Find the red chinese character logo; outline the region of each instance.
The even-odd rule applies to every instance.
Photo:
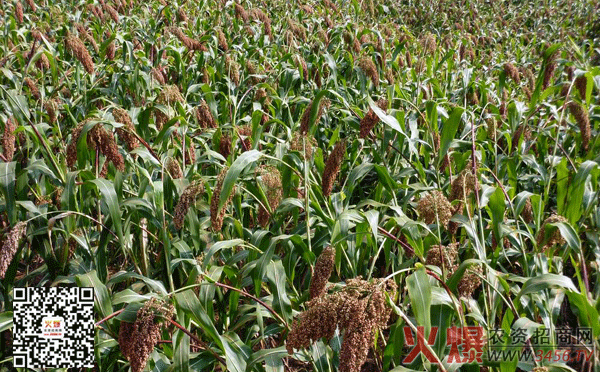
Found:
[[[463,327],[463,336],[465,343],[465,347],[463,351],[468,352],[468,356],[466,356],[463,362],[467,363],[471,363],[476,360],[478,363],[482,363],[483,348],[485,345],[485,335],[482,327],[476,327],[473,326],[469,327]]]
[[[416,343],[410,327],[406,326],[403,329],[406,342],[408,346],[413,346],[413,348],[403,361],[404,364],[408,364],[412,363],[421,352],[427,360],[432,362],[436,360],[434,356],[431,352],[426,346],[427,341],[427,345],[433,345],[438,331],[437,327],[432,327],[429,337],[426,341],[425,338],[424,326],[417,326],[417,336]]]
[[[450,352],[448,358],[448,363],[462,363],[463,359],[462,354],[458,347],[463,344],[463,340],[462,329],[455,326],[447,329],[447,338],[446,345],[451,346]]]
[[[447,330],[447,345],[451,346],[450,353],[448,359],[448,363],[472,363],[475,361],[482,363],[483,348],[485,344],[484,332],[482,327],[473,327],[475,326],[461,328],[454,326]],[[459,350],[459,346],[463,346],[462,352]]]

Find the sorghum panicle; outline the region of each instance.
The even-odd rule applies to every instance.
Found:
[[[115,40],[114,40],[110,42],[106,48],[106,58],[112,61],[115,57],[116,49]],[[108,39],[112,36],[108,30],[105,33],[105,38]]]
[[[18,248],[20,240],[25,236],[27,226],[27,222],[21,221],[14,225],[1,239],[2,245],[0,248],[0,279],[4,279],[7,270]]]
[[[12,161],[14,155],[15,149],[15,142],[16,138],[14,132],[17,128],[16,122],[14,118],[8,118],[5,123],[3,136],[2,140],[3,150],[3,154],[8,162]]]
[[[521,215],[526,223],[532,223],[534,218],[532,204],[530,199],[527,199],[526,203],[522,210]]]
[[[67,49],[81,62],[85,69],[87,73],[92,74],[94,73],[94,64],[91,56],[84,44],[79,38],[72,34],[68,33],[65,42]]]
[[[565,217],[555,214],[551,214],[543,223],[537,235],[536,239],[538,247],[543,252],[555,245],[560,245],[565,244],[565,240],[562,236],[558,228],[557,227],[550,237],[546,237],[546,230],[548,227],[547,225],[551,223],[566,222],[568,221]]]
[[[92,46],[95,52],[98,53],[99,49],[99,48],[95,40],[88,32],[84,26],[80,23],[76,23],[75,26],[77,29],[81,39],[82,36],[84,38],[83,39],[87,40]]]
[[[437,190],[427,194],[420,199],[417,208],[420,216],[426,224],[430,224],[437,223],[441,226],[447,227],[449,221],[452,216],[452,207],[449,201],[441,191]]]
[[[234,3],[235,10],[235,14],[236,18],[238,18],[242,19],[244,23],[248,22],[248,14],[244,7],[237,3]]]
[[[543,82],[543,86],[542,86],[544,90],[547,89],[554,74],[554,72],[556,68],[556,61],[555,61],[558,54],[556,51],[554,54],[549,57],[546,63],[544,71]]]
[[[218,45],[223,51],[227,51],[228,49],[228,45],[227,40],[222,30],[220,28],[216,30],[216,33]]]
[[[375,110],[370,109],[365,116],[361,119],[360,123],[360,127],[359,138],[366,138],[370,134],[372,130],[375,126],[380,120],[378,115],[373,111]],[[388,101],[384,99],[380,99],[377,103],[377,106],[383,110],[386,110],[388,105]]]
[[[312,100],[305,110],[301,119],[300,126],[300,134],[305,135],[309,132],[310,126],[310,118],[313,104]],[[315,119],[315,123],[318,123],[324,112],[325,108],[329,107],[330,103],[328,99],[320,99],[319,104],[318,111]]]
[[[439,267],[444,268],[450,272],[454,272],[457,267],[458,267],[456,263],[458,256],[458,243],[452,243],[447,246],[439,245],[432,245],[429,249],[427,253],[426,260],[426,264]]]
[[[479,275],[483,274],[482,273],[482,268],[477,265],[473,265],[466,270],[458,284],[457,288],[458,292],[461,297],[471,297],[473,293],[481,284],[481,279]]]
[[[117,11],[109,4],[105,4],[104,6],[104,10],[108,13],[114,22],[118,24],[119,22],[119,17]]]
[[[508,62],[504,64],[504,71],[507,77],[511,78],[512,80],[518,84],[520,83],[520,78],[518,69],[512,64],[512,63]]]
[[[194,51],[206,51],[207,49],[201,42],[188,36],[178,27],[173,26],[168,30],[176,36],[187,49]]]
[[[28,4],[32,12],[36,12],[37,8],[33,0],[26,0],[26,1]]]
[[[303,26],[296,22],[288,18],[287,20],[288,22],[288,26],[289,28],[295,36],[304,42],[306,42],[307,37],[306,30]]]
[[[195,111],[196,117],[202,129],[217,128],[217,124],[207,103],[205,100],[202,100],[200,104]]]
[[[571,113],[575,119],[580,129],[582,140],[582,148],[584,152],[587,152],[591,135],[591,131],[590,120],[587,112],[583,106],[571,100],[568,105],[569,109]]]
[[[23,82],[29,89],[32,97],[36,100],[39,100],[41,96],[40,91],[36,84],[31,78],[27,77],[26,77]]]
[[[301,69],[304,80],[308,80],[308,69],[306,61],[300,55],[296,55],[294,59],[295,59],[297,65],[299,70]]]
[[[579,92],[580,96],[580,98],[585,101],[587,89],[587,78],[583,75],[576,77],[574,84]]]
[[[473,191],[475,190],[475,182],[476,178],[473,173],[472,166],[472,162],[469,161],[466,167],[456,177],[451,184],[451,190],[449,200],[451,202],[457,200],[465,201],[466,197]]]
[[[278,169],[272,166],[262,166],[257,169],[257,177],[260,181],[267,198],[268,205],[271,211],[274,211],[279,205],[281,201],[283,192],[282,185],[281,175]],[[271,213],[261,204],[259,208],[258,217],[259,224],[264,227],[267,226],[271,216]]]
[[[307,160],[312,158],[313,152],[313,148],[317,145],[316,141],[314,137],[310,135],[304,135],[296,131],[293,135],[290,145],[290,150],[299,152],[303,158]],[[303,151],[306,150],[306,153]]]
[[[95,150],[98,149],[106,157],[107,161],[104,165],[100,176],[102,177],[106,175],[108,162],[112,162],[119,171],[125,171],[124,160],[118,149],[116,141],[113,134],[105,129],[99,122],[91,128],[87,133],[87,141],[88,147]],[[77,159],[77,144],[83,128],[86,123],[94,118],[89,118],[79,123],[72,133],[71,141],[67,147],[67,163],[70,168],[73,168]]]
[[[179,164],[176,160],[172,158],[168,158],[166,162],[165,167],[167,171],[173,179],[178,179],[183,178],[183,172]]]
[[[232,138],[227,134],[223,133],[221,136],[219,146],[219,152],[226,160],[231,153]]]
[[[311,280],[309,290],[309,295],[311,300],[324,294],[326,289],[326,285],[334,267],[335,257],[335,249],[331,246],[329,246],[322,251],[316,262],[312,279]]]
[[[159,339],[166,320],[170,320],[174,313],[174,309],[172,305],[164,305],[155,299],[157,298],[153,298],[146,302],[143,307],[138,310],[136,319],[134,323],[121,322],[119,333],[119,343],[120,349],[123,354],[129,361],[133,372],[141,372],[146,365],[148,357],[154,348]]]
[[[18,0],[17,1],[15,4],[15,8],[14,13],[15,13],[15,17],[19,24],[21,24],[24,22],[23,7],[20,1]]]
[[[366,359],[370,347],[373,343],[376,332],[380,329],[386,327],[391,310],[387,303],[385,292],[392,298],[396,298],[397,286],[392,280],[375,279],[369,282],[359,278],[346,280],[346,284],[341,290],[328,294],[324,293],[308,302],[308,307],[298,318],[294,323],[286,341],[286,347],[289,353],[293,353],[294,349],[306,348],[322,338],[331,339],[335,333],[336,327],[343,331],[343,341],[340,353],[340,363],[339,370],[345,372],[359,372]]]
[[[165,85],[157,97],[156,102],[162,105],[173,105],[177,102],[184,103],[185,101],[179,90],[178,85]],[[155,123],[159,132],[162,128],[169,120],[168,116],[165,113],[158,109],[156,109],[154,113],[155,113]]]
[[[379,73],[376,66],[370,57],[362,57],[358,62],[359,68],[364,72],[366,76],[370,78],[374,86],[377,87],[379,84]]]
[[[236,189],[235,184],[228,198],[222,207],[219,210],[219,205],[220,195],[222,191],[223,183],[229,167],[224,167],[218,176],[211,200],[210,210],[211,216],[211,225],[214,232],[217,232],[221,230],[226,210],[227,207],[233,198],[235,194]]]
[[[44,107],[49,118],[50,123],[52,124],[56,122],[57,121],[59,112],[58,102],[56,99],[53,99],[49,100],[44,103]]]
[[[340,169],[346,150],[346,144],[345,140],[338,141],[333,150],[329,156],[325,165],[322,178],[322,186],[323,196],[328,197],[331,193],[332,189]]]
[[[271,20],[266,13],[264,13],[261,9],[257,8],[253,8],[250,12],[250,16],[251,16],[253,20],[260,21],[264,23],[271,23]]]
[[[249,151],[252,147],[252,127],[249,125],[243,125],[245,126],[240,126],[237,130],[238,136],[241,142],[242,152]]]
[[[127,111],[121,108],[114,108],[113,111],[113,116],[116,122],[123,123],[125,127],[117,128],[117,133],[122,140],[126,143],[129,151],[131,151],[139,145],[139,141],[135,135],[135,128]]]
[[[230,55],[225,55],[225,65],[224,67],[226,72],[233,83],[237,86],[239,85],[240,81],[239,65],[232,59]]]
[[[158,68],[152,68],[151,72],[152,76],[159,84],[164,85],[166,84],[166,80],[164,75],[162,71]]]
[[[174,213],[174,217],[173,221],[176,229],[180,231],[183,226],[184,220],[186,216],[190,206],[195,202],[197,196],[203,193],[204,189],[204,184],[200,179],[191,183],[183,192],[175,208]],[[179,169],[180,173],[182,171]]]

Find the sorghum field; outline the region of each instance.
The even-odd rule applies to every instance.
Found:
[[[94,366],[93,371],[536,371],[600,371],[600,3],[595,0],[458,0],[312,0],[304,1],[137,0],[0,0],[0,123],[2,132],[0,172],[0,371],[13,371],[14,287],[94,287]],[[519,357],[495,356],[491,352],[519,351]]]

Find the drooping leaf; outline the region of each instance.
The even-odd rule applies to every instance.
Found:
[[[9,220],[12,224],[16,223],[16,214],[15,189],[15,179],[16,177],[15,172],[16,162],[0,162],[0,185],[2,192],[6,205],[6,211],[8,215]]]
[[[555,274],[548,273],[537,276],[529,278],[524,284],[519,292],[516,297],[515,302],[520,298],[526,294],[538,292],[543,290],[555,287],[560,287],[574,292],[579,293],[578,289],[576,287],[573,283],[571,279],[565,276]]]
[[[245,168],[256,161],[261,158],[263,154],[257,150],[252,150],[245,152],[236,159],[229,169],[223,181],[223,185],[220,193],[219,204],[219,210],[223,207],[225,203],[228,199],[238,178]]]
[[[431,297],[431,285],[427,274],[424,267],[418,269],[406,279],[407,287],[417,325],[425,327],[425,334],[427,338],[431,328],[431,321],[430,310],[432,298]]]
[[[103,202],[107,205],[111,219],[112,225],[119,239],[119,243],[123,246],[125,242],[124,243],[120,206],[119,201],[113,184],[109,181],[104,179],[99,178],[91,181],[97,187],[101,194]]]
[[[96,307],[100,312],[102,318],[106,317],[111,314],[113,310],[110,296],[108,290],[104,284],[99,280],[95,270],[93,270],[85,274],[76,275],[75,280],[78,286],[83,287],[93,287],[95,295],[95,303]]]
[[[453,109],[451,113],[449,118],[443,123],[440,142],[440,147],[438,153],[438,166],[447,153],[451,143],[455,136],[460,125],[463,112],[462,108],[457,107]]]

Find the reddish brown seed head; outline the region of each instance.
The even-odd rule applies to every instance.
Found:
[[[201,128],[205,129],[212,128],[217,128],[217,124],[208,105],[205,100],[202,100],[200,106],[196,107],[195,114]]]
[[[27,226],[27,222],[22,221],[17,223],[7,232],[2,236],[0,240],[2,244],[0,247],[0,279],[3,279],[10,264],[19,247],[19,243],[25,235],[26,230]]]
[[[373,109],[370,109],[360,122],[360,127],[359,138],[367,138],[376,124],[380,121],[379,116],[375,113]],[[386,110],[389,102],[385,99],[380,99],[377,103],[378,107],[383,110]]]
[[[24,22],[23,7],[20,1],[17,0],[16,4],[15,2],[15,7],[14,11],[15,17],[18,23],[21,24]]]
[[[374,86],[378,87],[379,83],[379,73],[377,68],[375,64],[370,57],[362,57],[358,62],[359,68],[363,71],[366,76],[370,78]]]
[[[520,78],[518,69],[512,64],[512,63],[508,62],[504,64],[504,71],[507,77],[511,78],[512,80],[518,84],[520,83]]]
[[[334,267],[335,257],[335,249],[331,246],[327,246],[319,256],[316,262],[313,276],[310,283],[309,292],[311,300],[324,294],[326,289],[326,286]]]
[[[537,235],[536,239],[538,247],[543,252],[552,247],[556,245],[560,245],[565,244],[565,240],[562,236],[559,229],[555,228],[554,232],[551,234],[547,234],[548,224],[555,223],[563,222],[567,222],[567,219],[565,217],[555,214],[551,214],[543,223]]]
[[[74,35],[69,33],[65,39],[65,43],[67,48],[80,62],[84,67],[87,73],[92,74],[94,73],[94,64],[91,56],[84,44],[79,38]]]
[[[306,108],[301,119],[300,128],[300,134],[305,135],[310,131],[310,118],[312,110],[313,102],[311,102]],[[314,123],[318,123],[324,112],[324,110],[330,106],[330,101],[327,99],[320,99],[318,107],[316,117]]]
[[[346,144],[345,140],[338,141],[333,150],[329,156],[325,165],[322,178],[322,187],[323,195],[326,197],[330,195],[334,185],[335,181],[340,170],[341,166],[346,150]]]
[[[267,202],[268,210],[264,204],[259,205],[258,219],[261,226],[266,227],[271,219],[271,212],[276,210],[281,201],[283,192],[281,176],[280,172],[274,166],[260,166],[256,172],[257,178],[267,198]]]
[[[417,208],[420,216],[426,224],[431,224],[436,223],[447,228],[449,220],[452,216],[452,207],[449,201],[441,191],[436,190],[423,196],[419,201]]]
[[[219,209],[219,203],[225,177],[229,169],[228,167],[224,167],[218,176],[211,200],[210,208],[211,218],[211,226],[214,232],[218,232],[222,229],[223,222],[227,207],[233,198],[235,194],[236,187],[235,184],[228,198],[225,202],[223,206]]]
[[[248,22],[249,17],[247,12],[243,6],[237,3],[234,3],[235,13],[236,18],[237,18],[241,19],[244,23]]]
[[[591,137],[591,129],[590,120],[587,112],[583,106],[577,102],[571,101],[568,105],[569,109],[571,113],[575,119],[580,129],[582,141],[582,148],[584,152],[587,152],[589,144]]]
[[[582,76],[578,76],[575,80],[575,86],[577,89],[579,93],[581,99],[584,100],[586,99],[587,85],[587,79],[585,75],[580,75]]]
[[[14,118],[8,118],[5,123],[3,136],[2,140],[3,150],[3,154],[7,161],[12,161],[14,155],[15,149],[15,143],[16,137],[14,132],[17,128],[17,124]]]
[[[113,111],[113,116],[118,123],[124,124],[124,126],[116,129],[119,138],[121,139],[126,143],[129,151],[131,151],[139,145],[139,141],[135,135],[136,131],[131,119],[127,111],[121,108],[114,108]]]
[[[186,216],[191,205],[193,205],[198,195],[202,194],[204,191],[204,184],[200,179],[191,183],[183,192],[176,206],[173,214],[174,218],[173,219],[175,228],[180,231],[183,226],[185,217]],[[180,178],[184,175],[182,173],[180,177],[173,177],[176,178]],[[181,172],[180,167],[177,171]],[[178,163],[174,162],[177,166],[178,168]],[[173,164],[173,159],[170,163]],[[177,174],[174,176],[179,176]]]
[[[171,32],[176,36],[187,49],[195,51],[205,51],[208,49],[201,42],[186,35],[181,28],[177,27],[170,27],[169,30]]]

